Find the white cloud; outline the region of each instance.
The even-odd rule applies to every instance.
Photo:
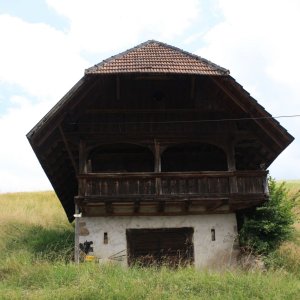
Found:
[[[45,24],[39,23],[32,24],[15,17],[8,15],[0,15],[0,36],[1,40],[0,61],[0,81],[17,85],[24,89],[27,93],[38,98],[39,101],[59,99],[83,74],[84,68],[88,67],[88,63],[84,59],[80,57],[78,49],[73,49],[65,34]]]
[[[30,103],[29,99],[17,95],[12,97],[11,101],[13,105],[4,116],[0,117],[0,134],[2,142],[0,149],[0,161],[1,165],[0,174],[0,192],[19,191],[24,191],[50,189],[51,186],[38,163],[36,158],[26,138],[26,134],[49,108],[50,103],[45,103],[45,102],[34,105]]]
[[[80,56],[78,49],[73,49],[65,34],[45,24],[32,24],[10,15],[0,15],[0,36],[1,40],[0,57],[0,80],[3,86],[6,84],[18,87],[24,94],[10,94],[7,98],[1,97],[0,105],[6,107],[5,111],[1,110],[0,125],[0,134],[2,142],[0,149],[0,192],[49,189],[51,186],[38,162],[26,138],[26,134],[74,84],[83,74],[85,68],[90,65]]]
[[[0,150],[0,192],[45,189],[49,189],[51,186],[37,160],[25,136],[28,132],[74,83],[76,79],[83,74],[83,68],[87,66],[86,62],[81,58],[77,52],[72,50],[64,33],[58,31],[45,24],[31,24],[20,19],[9,15],[0,15],[0,36],[1,40],[0,57],[0,80],[3,86],[6,84],[18,87],[25,94],[10,94],[7,98],[1,97],[1,104],[7,108],[1,111],[0,126],[1,145]]]
[[[219,12],[223,17],[222,21],[208,31],[204,37],[206,45],[198,51],[199,55],[203,56],[229,69],[233,77],[239,81],[272,115],[295,114],[300,113],[300,77],[298,73],[300,66],[300,41],[299,37],[300,19],[298,15],[300,10],[300,2],[296,0],[287,1],[267,0],[263,1],[257,0],[238,1],[230,0],[218,0],[218,6]],[[293,120],[282,119],[278,120],[297,138],[293,143],[274,163],[271,168],[272,173],[279,178],[299,178],[299,172],[295,166],[300,164],[300,158],[298,154],[300,145],[300,118]]]
[[[297,90],[300,83],[300,77],[297,76],[300,65],[299,52],[300,54],[300,40],[298,37],[298,30],[300,27],[300,19],[298,16],[300,9],[300,2],[296,0],[292,0],[288,2],[282,1],[267,1],[252,0],[245,1],[223,0],[219,0],[219,6],[220,12],[223,16],[223,21],[211,28],[204,38],[206,46],[199,50],[200,54],[230,69],[233,76],[239,78],[243,81],[254,86],[264,85],[266,83],[261,81],[261,75],[267,80],[274,80],[277,84],[284,85],[292,91]]]
[[[126,1],[120,0],[101,1],[97,0],[75,1],[71,0],[47,0],[47,3],[59,13],[66,17],[70,20],[70,26],[68,34],[74,46],[89,52],[114,51],[135,45],[142,38],[153,38],[165,40],[170,40],[175,37],[179,36],[199,17],[200,7],[198,0],[153,0],[149,1],[129,0]]]

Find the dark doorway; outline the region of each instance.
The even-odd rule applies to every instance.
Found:
[[[173,146],[164,151],[161,159],[162,161],[162,171],[166,172],[195,171],[227,171],[227,162],[226,153],[220,148],[216,146],[210,144],[188,143],[186,144],[181,144]]]
[[[193,235],[194,229],[190,227],[185,227],[181,228],[170,228],[148,229],[126,229],[128,256],[128,265],[137,264],[143,266],[155,266],[166,265],[174,267],[179,266],[183,266],[191,264],[194,262],[194,258]]]
[[[103,145],[93,150],[90,154],[88,159],[92,161],[91,162],[92,172],[154,172],[154,157],[152,152],[148,148],[132,144],[122,143],[124,144],[117,144]]]

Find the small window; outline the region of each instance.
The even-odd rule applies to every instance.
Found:
[[[211,240],[214,241],[216,240],[215,231],[215,230],[213,227],[211,230]]]
[[[106,232],[104,232],[103,242],[104,244],[108,244],[108,233]]]

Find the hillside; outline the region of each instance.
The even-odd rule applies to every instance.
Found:
[[[165,268],[157,269],[153,268],[147,269],[138,268],[126,269],[112,265],[102,266],[92,263],[85,263],[78,265],[72,264],[74,227],[69,223],[59,202],[53,192],[36,192],[34,193],[16,193],[0,195],[0,248],[1,252],[0,263],[0,299],[248,299],[298,299],[300,292],[300,228],[299,223],[295,224],[297,230],[293,240],[284,244],[279,251],[269,258],[269,265],[274,266],[267,271],[249,270],[232,270],[221,273],[195,270],[191,268],[172,270]],[[291,181],[286,184],[292,194],[300,188],[300,181]],[[300,215],[300,206],[296,211]]]

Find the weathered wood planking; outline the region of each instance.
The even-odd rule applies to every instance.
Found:
[[[267,171],[217,171],[213,172],[185,172],[181,173],[177,172],[121,173],[90,173],[78,175],[80,189],[80,193],[76,198],[76,202],[84,212],[86,207],[96,207],[102,204],[106,205],[104,215],[126,215],[129,213],[115,213],[113,207],[119,207],[125,205],[132,207],[132,214],[140,214],[140,207],[150,204],[155,204],[155,212],[146,213],[146,215],[152,215],[156,213],[161,215],[188,214],[200,213],[199,208],[203,207],[205,212],[209,212],[218,211],[218,209],[227,204],[227,211],[249,207],[256,205],[264,201],[267,196],[266,184],[267,180]],[[164,210],[171,205],[178,207],[178,212],[170,212]],[[93,214],[98,215],[96,210]],[[225,211],[222,208],[220,212]]]

